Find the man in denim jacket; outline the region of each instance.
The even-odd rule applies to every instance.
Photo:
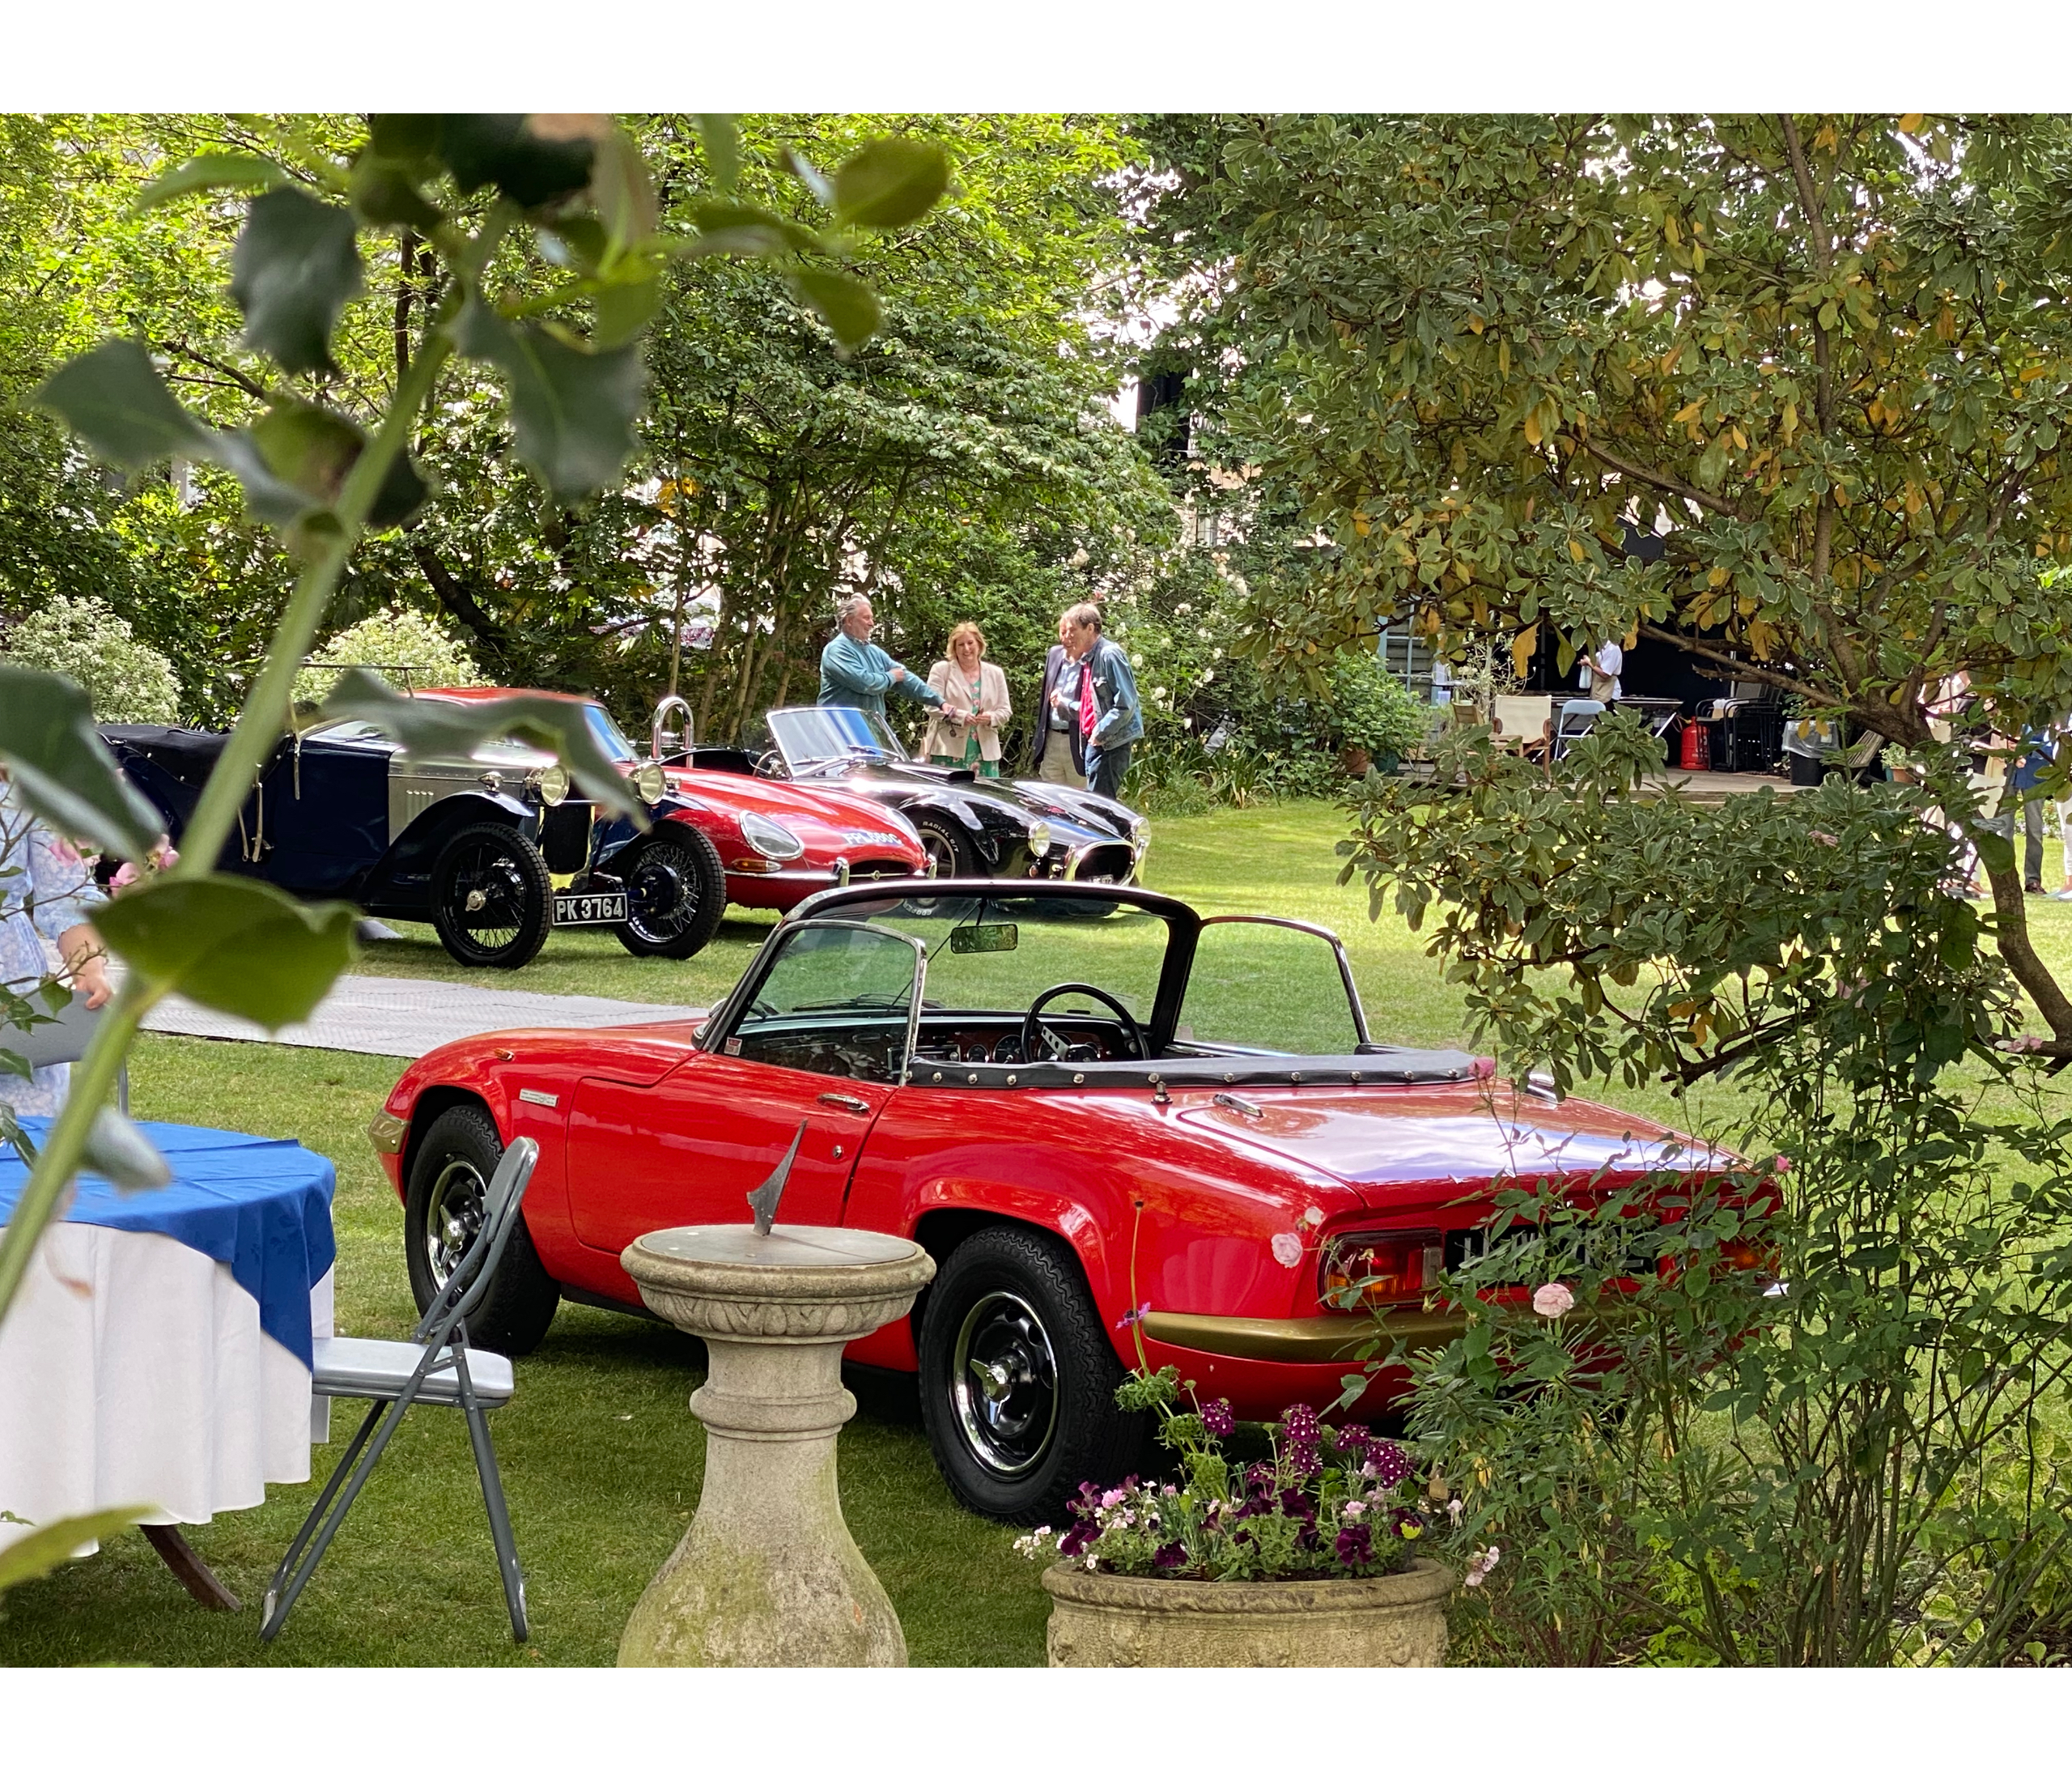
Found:
[[[1140,701],[1127,653],[1104,635],[1100,610],[1089,602],[1073,606],[1066,616],[1072,634],[1072,649],[1084,664],[1081,677],[1081,731],[1085,741],[1085,761],[1088,789],[1118,801],[1134,745],[1144,734]]]

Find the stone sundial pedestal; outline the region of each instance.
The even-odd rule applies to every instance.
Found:
[[[621,1260],[656,1314],[704,1341],[711,1359],[707,1381],[689,1401],[708,1432],[703,1492],[691,1527],[638,1603],[621,1639],[621,1665],[899,1666],[907,1660],[903,1634],[889,1599],[846,1528],[837,1492],[836,1435],[856,1409],[839,1374],[843,1345],[906,1314],[936,1269],[930,1256],[910,1240],[840,1227],[779,1226],[763,1235],[748,1225],[688,1226],[647,1234],[623,1251]]]

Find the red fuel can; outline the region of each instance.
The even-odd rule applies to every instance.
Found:
[[[1683,771],[1708,771],[1710,767],[1709,728],[1702,723],[1688,720],[1684,722],[1681,735],[1679,766]]]

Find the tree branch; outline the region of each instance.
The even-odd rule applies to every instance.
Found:
[[[1713,512],[1747,523],[1748,517],[1730,503],[1672,476],[1626,461],[1603,448],[1597,441],[1571,433],[1568,436],[1575,447],[1588,453],[1621,476],[1677,495]]]

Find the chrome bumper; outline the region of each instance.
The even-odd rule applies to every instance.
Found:
[[[1143,1333],[1152,1340],[1218,1357],[1291,1364],[1327,1365],[1356,1361],[1359,1348],[1379,1337],[1402,1340],[1413,1348],[1438,1347],[1454,1339],[1466,1325],[1460,1313],[1403,1310],[1388,1312],[1381,1325],[1365,1314],[1335,1314],[1284,1319],[1238,1318],[1151,1311],[1142,1320]]]

